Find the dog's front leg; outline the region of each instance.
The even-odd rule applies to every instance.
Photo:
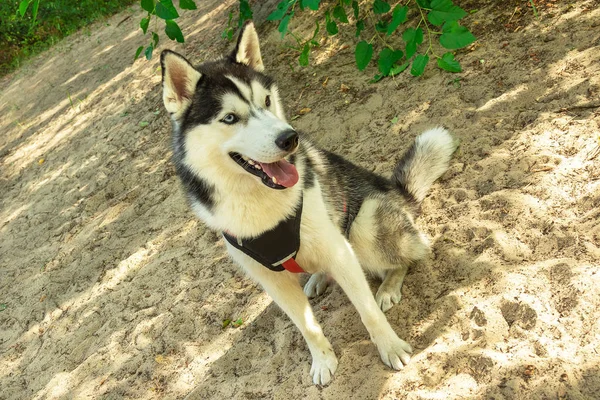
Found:
[[[302,334],[310,350],[312,357],[311,375],[315,384],[325,385],[329,383],[338,366],[338,362],[330,343],[324,335],[320,326],[315,318],[307,298],[303,291],[298,279],[298,275],[286,271],[274,272],[269,270],[238,250],[233,248],[228,245],[230,254],[245,269],[247,273],[261,285],[271,297],[296,325]]]
[[[383,362],[388,366],[397,370],[402,369],[403,365],[409,362],[412,351],[411,346],[396,335],[376,301],[370,289],[362,268],[350,245],[342,235],[337,232],[331,231],[329,237],[328,245],[330,264],[328,268],[333,279],[337,281],[358,311],[364,324],[377,347]]]

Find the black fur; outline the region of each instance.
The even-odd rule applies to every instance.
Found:
[[[197,84],[195,92],[191,103],[182,119],[182,124],[180,128],[182,133],[191,127],[199,125],[208,124],[221,112],[221,99],[224,94],[229,93],[237,94],[241,99],[250,102],[246,99],[233,82],[225,77],[226,75],[235,77],[241,81],[249,84],[254,80],[258,81],[269,90],[273,84],[273,79],[265,75],[240,64],[233,62],[227,59],[217,61],[204,63],[196,68],[202,75]]]
[[[199,202],[204,206],[210,210],[214,207],[214,200],[213,196],[216,189],[211,184],[200,178],[186,167],[182,162],[176,162],[176,169],[187,194],[190,196],[190,200],[195,200]]]
[[[402,166],[408,164],[415,157],[416,149],[415,145],[412,145],[403,155],[397,164],[397,165],[392,176],[392,180],[395,185],[402,195],[409,201],[415,205],[418,205],[418,201],[416,199],[408,189],[404,175],[402,173]]]
[[[346,202],[346,210],[347,216],[340,221],[340,227],[344,232],[348,227],[344,224],[350,224],[352,220],[356,217],[365,199],[377,193],[387,193],[395,188],[390,181],[374,173],[354,164],[338,155],[324,150],[321,150],[329,165],[328,172],[328,176],[318,182],[322,185],[327,185],[327,191],[332,198],[342,201],[339,207],[343,207],[343,202]]]

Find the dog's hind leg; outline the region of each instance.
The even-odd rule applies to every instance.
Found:
[[[325,273],[314,273],[307,282],[304,287],[304,292],[309,298],[313,298],[324,293],[327,288],[329,284],[329,276]]]
[[[386,271],[385,277],[376,294],[375,298],[380,308],[385,312],[389,310],[395,304],[400,302],[402,295],[401,291],[404,279],[409,267],[404,265],[396,269]]]
[[[382,361],[388,366],[396,370],[402,369],[404,364],[409,362],[412,351],[411,346],[396,335],[376,301],[370,289],[362,268],[350,245],[341,234],[332,229],[323,233],[328,238],[327,246],[322,248],[320,253],[325,265],[333,278],[342,288],[360,314],[361,319],[378,349]]]

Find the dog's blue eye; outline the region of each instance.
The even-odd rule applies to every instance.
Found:
[[[239,118],[234,114],[228,114],[221,120],[223,123],[230,124],[234,124],[239,121]]]

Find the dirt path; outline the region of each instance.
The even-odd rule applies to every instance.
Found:
[[[136,7],[69,38],[0,83],[0,399],[142,398],[409,399],[600,399],[600,7],[599,1],[544,2],[539,23],[526,10],[527,1],[485,7],[473,1],[463,6],[481,10],[467,18],[480,40],[460,56],[465,72],[453,76],[430,68],[421,80],[405,76],[371,85],[355,71],[350,37],[334,37],[311,56],[311,68],[290,70],[294,55],[283,52],[277,31],[263,23],[259,28],[267,69],[279,79],[290,118],[306,107],[312,110],[293,122],[320,144],[380,173],[389,173],[397,157],[422,129],[443,123],[463,141],[449,171],[425,201],[419,222],[434,244],[431,257],[406,277],[402,302],[387,313],[394,328],[418,349],[412,363],[396,374],[382,364],[356,312],[337,285],[311,303],[341,362],[333,383],[324,389],[310,384],[309,353],[298,331],[267,296],[226,258],[220,236],[207,231],[189,212],[169,160],[170,124],[161,104],[159,61],[131,63],[133,50],[144,41],[137,26],[139,11]],[[189,43],[178,49],[197,61],[213,58],[229,48],[219,35],[229,10],[237,1],[198,1],[200,9],[181,21]],[[243,319],[242,326],[222,328],[224,319]],[[256,20],[265,21],[268,6],[255,7]],[[340,92],[342,82],[351,89]]]

